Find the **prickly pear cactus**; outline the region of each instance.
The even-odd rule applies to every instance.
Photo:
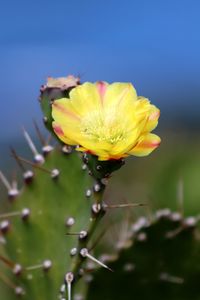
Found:
[[[79,154],[75,153],[71,147],[59,145],[54,147],[45,143],[42,148],[43,154],[39,153],[30,137],[28,133],[24,130],[24,136],[34,156],[34,161],[31,162],[18,156],[12,148],[12,153],[20,167],[23,173],[24,185],[21,189],[17,189],[16,182],[10,183],[1,172],[1,179],[8,191],[8,196],[9,200],[0,213],[0,282],[1,291],[5,290],[3,295],[7,299],[16,299],[17,296],[23,296],[23,299],[57,299],[63,286],[65,275],[69,270],[71,263],[71,258],[74,254],[73,248],[75,248],[77,243],[77,237],[80,240],[85,238],[87,226],[90,223],[91,211],[92,182],[86,171],[86,166],[83,162]],[[50,115],[49,112],[50,102],[68,92],[77,83],[77,79],[71,77],[66,80],[60,79],[58,83],[52,79],[49,80],[47,85],[42,87],[41,98],[41,103],[45,116],[45,123],[50,127],[49,119]]]
[[[66,235],[67,232],[73,232],[77,233],[86,230],[90,217],[90,201],[86,195],[90,196],[91,191],[86,189],[91,188],[91,183],[80,159],[78,158],[76,153],[66,154],[65,150],[54,148],[47,156],[44,163],[39,165],[35,165],[34,170],[26,171],[24,175],[26,183],[22,190],[17,195],[17,190],[9,190],[10,198],[10,206],[6,213],[1,211],[1,240],[5,253],[0,257],[1,265],[4,264],[3,277],[5,284],[12,281],[12,285],[8,286],[11,291],[12,297],[7,299],[15,299],[14,293],[19,294],[25,294],[23,299],[38,299],[38,295],[41,299],[57,299],[60,287],[64,280],[64,276],[71,262],[70,250],[76,246],[76,237]]]
[[[93,278],[90,284],[87,299],[93,299],[97,300],[102,299],[106,300],[139,299],[159,299],[186,300],[190,299],[192,294],[192,299],[199,299],[200,295],[199,279],[200,275],[200,266],[199,261],[200,247],[198,223],[199,219],[194,217],[182,218],[179,213],[175,213],[166,209],[157,212],[151,221],[143,217],[130,226],[128,233],[129,238],[120,245],[121,249],[119,255],[111,262],[112,255],[103,255],[100,259],[107,263],[113,269],[114,273],[108,276],[100,269],[93,274]]]

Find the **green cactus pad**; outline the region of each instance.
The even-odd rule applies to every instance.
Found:
[[[16,299],[16,293],[24,292],[23,299],[36,300],[34,299],[54,300],[58,298],[60,288],[64,281],[64,276],[69,270],[71,262],[70,250],[77,246],[77,236],[69,236],[65,234],[68,232],[79,232],[86,229],[90,221],[91,201],[89,197],[86,197],[86,191],[91,185],[91,180],[82,164],[81,160],[77,153],[66,154],[60,149],[56,148],[47,155],[44,163],[33,169],[34,174],[31,183],[26,176],[27,182],[17,197],[12,197],[8,210],[11,214],[16,212],[15,216],[6,217],[1,220],[1,237],[6,240],[2,245],[3,247],[0,254],[10,262],[10,266],[1,259],[0,262],[1,267],[0,276],[1,287],[3,281],[7,286],[4,294],[5,299]],[[4,229],[5,221],[9,221],[10,225]],[[12,285],[8,285],[11,281]]]
[[[200,248],[199,231],[197,227],[197,223],[198,219],[193,217],[184,219],[177,213],[173,213],[168,210],[164,210],[157,213],[156,217],[150,222],[145,218],[140,218],[136,223],[131,226],[130,233],[130,239],[124,243],[124,249],[121,249],[119,256],[114,262],[108,262],[110,267],[114,270],[114,274],[108,274],[105,270],[100,269],[93,274],[93,279],[89,287],[87,300],[93,299],[98,300],[123,300],[160,299],[182,300],[195,299],[199,299],[200,295],[199,279],[200,277],[200,263],[199,265]]]

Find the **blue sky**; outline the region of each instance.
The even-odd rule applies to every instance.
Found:
[[[31,129],[33,118],[40,120],[41,115],[37,99],[40,85],[46,80],[47,76],[63,76],[69,74],[80,74],[83,81],[106,80],[110,82],[117,81],[129,81],[134,84],[139,94],[150,98],[155,104],[161,108],[163,121],[167,121],[174,117],[184,114],[193,118],[199,115],[200,48],[200,1],[196,0],[140,0],[108,1],[82,0],[71,1],[67,0],[53,1],[5,0],[1,2],[0,19],[0,65],[1,101],[0,138],[12,139],[20,134],[21,126]]]

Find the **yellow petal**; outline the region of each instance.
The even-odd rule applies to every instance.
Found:
[[[135,89],[131,83],[115,83],[108,85],[104,98],[104,107],[107,108],[113,106],[119,107],[120,106],[126,105],[126,107],[133,104],[133,102],[137,100],[137,94]]]
[[[75,123],[80,122],[80,117],[74,110],[69,99],[67,98],[63,98],[53,102],[52,107],[52,116],[54,120],[59,122],[61,125],[61,123],[65,124],[67,122],[71,122]]]
[[[149,113],[149,116],[145,127],[143,131],[144,132],[150,132],[156,128],[158,124],[158,120],[160,115],[160,111],[156,106],[152,105],[151,106]]]
[[[71,103],[75,112],[81,116],[87,115],[89,112],[93,111],[97,111],[101,109],[101,98],[96,85],[88,82],[84,83],[85,84],[80,85],[73,89],[70,93],[70,97]]]
[[[140,137],[138,143],[127,153],[129,154],[137,156],[146,156],[149,154],[160,145],[161,140],[160,139],[157,135],[149,133]]]
[[[55,133],[59,138],[60,140],[66,144],[71,145],[76,145],[76,142],[72,140],[67,137],[65,132],[64,132],[62,128],[58,123],[54,122],[52,124],[53,129]]]
[[[147,120],[143,119],[136,122],[135,127],[133,127],[133,123],[129,122],[132,125],[129,130],[130,131],[128,135],[124,137],[124,139],[114,144],[110,151],[111,155],[117,155],[119,156],[130,151],[130,150],[136,143],[143,129],[146,122],[146,121]],[[127,129],[129,124],[126,125]],[[123,120],[122,121],[123,123]]]

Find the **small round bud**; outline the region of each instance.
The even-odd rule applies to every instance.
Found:
[[[34,156],[34,160],[35,162],[40,164],[44,163],[44,157],[40,154],[39,153]]]
[[[94,214],[98,214],[101,210],[101,204],[99,203],[100,204],[94,203],[92,206],[92,211]]]
[[[19,190],[17,188],[13,188],[9,190],[8,192],[8,196],[11,200],[12,199],[16,198],[19,194]]]
[[[67,284],[69,283],[73,283],[72,282],[74,279],[74,274],[72,272],[68,272],[65,276],[65,280]]]
[[[63,294],[65,293],[66,289],[66,288],[65,284],[62,284],[60,288],[60,293]]]
[[[30,215],[30,209],[28,208],[24,208],[21,213],[21,216],[22,220],[26,221],[29,217]]]
[[[87,237],[87,231],[82,231],[79,233],[79,237],[81,240]]]
[[[97,171],[101,171],[102,170],[102,166],[101,165],[97,165],[96,168]]]
[[[87,169],[87,165],[85,164],[82,165],[82,170],[86,170]]]
[[[70,227],[74,225],[75,223],[75,219],[73,217],[69,217],[66,221],[66,223],[65,223],[67,227]]]
[[[53,149],[54,148],[50,145],[46,145],[42,147],[43,154],[46,155],[52,151]]]
[[[89,189],[87,189],[86,192],[86,197],[89,197],[87,198],[91,197],[92,193],[93,192]]]
[[[3,220],[0,224],[0,229],[2,233],[2,234],[6,234],[8,232],[10,228],[10,224],[9,220]]]
[[[87,258],[88,253],[88,249],[86,248],[82,248],[80,251],[80,255],[85,258],[86,256]]]
[[[72,147],[68,145],[64,145],[62,148],[62,152],[65,154],[70,154],[72,151]]]
[[[15,264],[13,268],[13,274],[18,276],[19,275],[21,274],[22,270],[22,266],[19,264]]]
[[[100,192],[101,190],[101,185],[98,183],[97,183],[93,186],[94,192]]]
[[[187,217],[184,221],[183,223],[185,227],[190,227],[191,228],[196,226],[197,222],[196,218],[194,217]]]
[[[30,182],[31,184],[34,175],[33,171],[29,170],[25,171],[27,172],[24,172],[23,176],[25,183],[29,184]]]
[[[53,169],[51,172],[51,178],[53,179],[57,179],[60,173],[61,172],[57,169]]]
[[[70,251],[70,255],[73,256],[75,256],[77,253],[77,248],[72,248]]]
[[[15,293],[17,296],[21,296],[25,294],[25,293],[22,287],[18,286],[15,288]]]
[[[52,261],[50,260],[45,260],[43,263],[43,269],[44,271],[48,271],[52,266]]]

